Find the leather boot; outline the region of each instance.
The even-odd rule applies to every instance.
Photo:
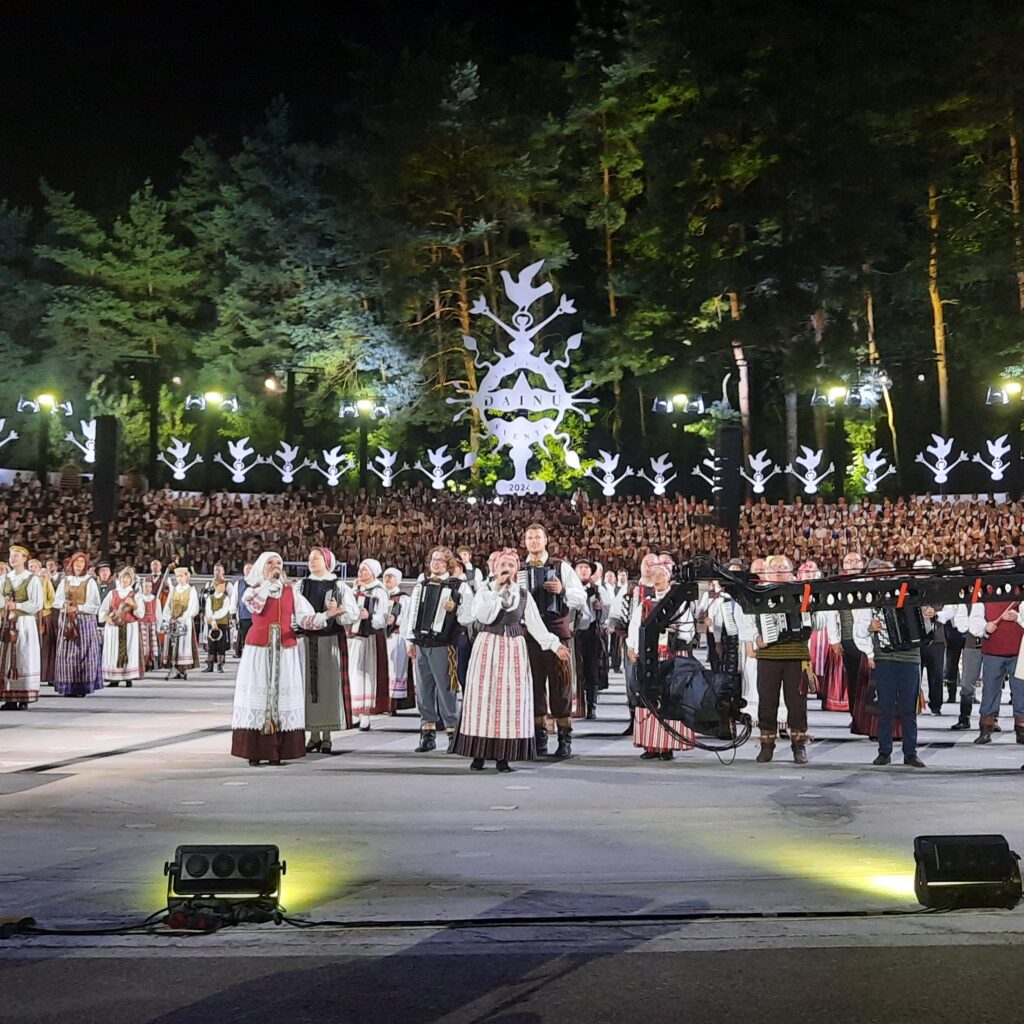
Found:
[[[454,753],[456,738],[456,732],[453,730],[447,733],[448,740],[447,745],[447,753],[450,754]]]
[[[954,703],[956,699],[956,690],[957,684],[953,681],[947,681],[948,703]]]
[[[535,733],[536,747],[538,756],[546,756],[548,753],[548,734],[546,725],[535,725]]]
[[[991,737],[995,723],[995,716],[982,716],[980,720],[980,730],[979,734],[974,741],[975,744],[987,744],[991,742]]]
[[[572,727],[563,727],[559,726],[557,734],[558,738],[558,744],[554,756],[557,758],[562,759],[570,757],[572,752]]]
[[[415,748],[415,752],[423,753],[432,751],[436,749],[436,729],[422,729],[420,735],[420,744]]]
[[[973,699],[969,697],[961,697],[960,704],[960,712],[958,721],[951,728],[952,731],[966,731],[970,729],[970,722],[971,712],[973,705]]]
[[[208,661],[205,666],[203,670],[202,670],[204,674],[214,672],[213,663]]]
[[[1019,744],[1024,744],[1024,717],[1016,716],[1015,719],[1015,726],[1016,742]]]
[[[794,762],[798,764],[806,764],[808,760],[806,750],[807,734],[793,732],[791,735],[791,746]]]
[[[756,758],[756,762],[763,763],[770,762],[773,758],[776,741],[774,734],[762,734],[760,738],[760,744],[761,746]]]

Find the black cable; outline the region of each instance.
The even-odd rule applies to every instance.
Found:
[[[167,914],[167,908],[162,908],[137,924],[118,925],[107,928],[77,929],[54,929],[44,928],[34,925],[27,925],[20,928],[15,934],[22,934],[42,936],[93,936],[116,935],[129,935],[144,931],[150,931],[157,919]]]

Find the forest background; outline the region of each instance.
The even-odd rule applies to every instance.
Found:
[[[206,446],[242,436],[268,455],[285,436],[306,449],[357,448],[358,424],[338,417],[340,400],[369,397],[392,411],[369,434],[411,463],[429,443],[478,454],[470,486],[492,483],[497,464],[477,419],[451,423],[454,385],[475,389],[478,375],[461,336],[497,341],[469,312],[479,295],[508,320],[499,274],[543,259],[556,296],[567,293],[578,309],[542,337],[553,345],[582,330],[566,386],[591,380],[599,403],[571,431],[585,464],[605,448],[637,467],[669,451],[684,493],[707,494],[689,472],[721,419],[742,423],[747,454],[766,448],[778,463],[793,459],[800,443],[828,450],[851,497],[860,493],[859,454],[881,446],[899,468],[882,492],[924,492],[932,480],[913,459],[936,432],[975,452],[1001,433],[1020,441],[1024,254],[1020,153],[1024,92],[1024,9],[992,0],[888,3],[622,0],[577,9],[557,45],[532,45],[522,25],[513,48],[494,24],[421,22],[415,43],[382,49],[336,37],[338,94],[310,134],[288,96],[271,94],[234,128],[196,136],[169,170],[134,166],[54,167],[32,190],[0,201],[0,415],[22,435],[0,453],[4,466],[33,467],[38,456],[37,428],[16,403],[45,391],[72,402],[77,414],[51,433],[49,456],[61,461],[74,451],[61,438],[80,418],[114,412],[122,425],[122,462],[165,481],[152,458],[174,435]],[[876,407],[810,402],[867,379],[884,382]],[[211,390],[239,396],[239,412],[185,412],[185,394]],[[555,446],[541,470],[558,490],[582,483]],[[654,413],[654,401],[682,393],[704,396],[706,412]],[[960,467],[957,491],[990,490],[984,468]],[[238,490],[281,488],[274,471],[259,467]],[[1008,404],[986,405],[989,389],[1008,385]],[[779,477],[768,486],[769,497],[783,497],[794,483]]]

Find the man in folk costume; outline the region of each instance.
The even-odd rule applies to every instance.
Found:
[[[204,607],[207,641],[207,662],[203,671],[208,674],[214,671],[223,672],[226,655],[230,641],[231,621],[235,613],[234,596],[228,580],[222,576],[213,580],[213,588],[206,598]]]
[[[632,609],[626,640],[626,658],[635,667],[632,676],[634,688],[633,702],[636,707],[633,734],[633,746],[644,749],[640,759],[669,761],[673,759],[674,751],[693,749],[694,733],[681,720],[669,720],[668,725],[679,735],[675,737],[639,699],[639,681],[636,672],[639,655],[639,635],[641,626],[648,618],[657,604],[667,595],[671,584],[671,571],[668,564],[660,561],[650,570],[651,591],[635,603]],[[678,654],[676,630],[682,627],[690,644],[693,636],[690,632],[694,618],[693,610],[684,606],[665,632],[658,637],[658,661],[667,661]]]
[[[39,578],[43,599],[43,607],[37,617],[40,639],[40,682],[52,685],[53,679],[56,648],[56,616],[52,612],[55,596],[55,589],[49,570],[37,559],[29,559],[28,568]]]
[[[802,764],[807,762],[807,695],[802,685],[804,665],[810,658],[808,643],[810,632],[824,628],[828,644],[839,643],[838,617],[823,613],[801,616],[802,624],[799,632],[794,636],[786,615],[760,614],[747,618],[748,629],[757,630],[748,637],[756,652],[759,705],[759,724],[761,749],[755,760],[764,763],[772,760],[779,723],[779,696],[784,693],[788,710],[788,725],[794,762]],[[791,582],[794,578],[792,562],[785,555],[771,555],[765,560],[764,579],[770,583]]]
[[[40,681],[40,658],[39,635],[36,616],[43,607],[42,589],[39,580],[27,567],[29,551],[19,544],[10,547],[9,570],[3,580],[2,590],[5,606],[3,623],[0,627],[0,700],[4,701],[0,710],[25,710],[29,704],[38,700]]]
[[[573,568],[586,594],[586,604],[575,615],[573,638],[577,677],[582,687],[587,720],[597,720],[596,710],[600,653],[607,606],[600,586],[594,576],[596,564],[587,559],[579,558],[574,561]]]
[[[540,611],[546,628],[570,646],[571,642],[571,613],[580,609],[586,604],[586,594],[576,574],[566,560],[549,556],[547,530],[540,524],[534,523],[525,528],[524,541],[528,556],[526,566],[519,571],[518,583],[530,589],[530,579],[537,584],[531,593]],[[548,710],[556,720],[559,742],[554,756],[561,758],[570,757],[572,748],[573,672],[572,657],[568,663],[527,636],[527,645],[534,690],[535,729],[538,755],[545,755],[548,751],[547,716]]]
[[[385,631],[389,602],[387,593],[380,579],[382,567],[378,559],[368,558],[359,563],[353,595],[360,611],[357,621],[350,627],[347,642],[353,717],[358,718],[360,731],[367,731],[370,727],[370,715],[387,713],[390,707],[390,679]]]
[[[295,632],[296,624],[304,630],[322,629],[340,609],[332,601],[327,612],[317,614],[296,587],[286,580],[281,555],[267,551],[260,555],[247,578],[249,586],[243,596],[253,614],[253,624],[247,636],[237,675],[232,718],[232,755],[246,759],[251,767],[267,761],[272,765],[305,756],[304,679],[301,650]]]
[[[460,628],[464,631],[473,621],[473,589],[467,581],[451,575],[453,557],[449,548],[439,547],[430,551],[426,572],[413,588],[402,631],[408,658],[415,665],[417,705],[421,720],[421,732],[416,752],[429,752],[436,749],[436,730],[442,726],[448,734],[448,754],[453,752],[459,716],[453,666]],[[429,614],[428,601],[433,604],[433,615]]]
[[[309,574],[301,581],[300,592],[316,613],[333,611],[322,631],[300,631],[303,637],[304,653],[305,724],[309,734],[306,751],[330,754],[332,750],[332,732],[348,728],[352,725],[351,695],[349,683],[346,627],[358,620],[358,608],[351,590],[345,583],[338,580],[335,573],[336,561],[332,551],[320,546],[311,548],[308,558]]]
[[[190,569],[180,566],[175,569],[175,580],[165,607],[165,623],[163,631],[166,636],[165,640],[164,661],[167,666],[176,670],[175,679],[187,679],[187,670],[199,667],[198,639],[195,628],[195,618],[199,611],[198,595],[190,582]]]
[[[410,662],[405,641],[402,634],[411,597],[401,592],[402,572],[393,566],[384,570],[383,583],[388,595],[388,608],[385,627],[389,668],[390,713],[394,715],[400,710],[415,707],[415,696],[410,691]]]
[[[109,686],[117,687],[123,679],[127,687],[132,687],[134,679],[142,679],[144,672],[141,660],[141,640],[138,621],[142,614],[141,602],[136,589],[136,577],[134,569],[127,567],[120,570],[116,578],[116,585],[102,602],[99,613],[99,621],[105,623],[103,638],[103,670],[104,678]]]
[[[77,551],[67,562],[67,572],[61,579],[56,591],[54,607],[59,613],[57,625],[57,646],[54,685],[57,692],[64,696],[82,697],[103,688],[102,647],[97,618],[101,603],[97,581],[88,574],[89,558],[83,551]]]
[[[473,645],[460,725],[453,752],[473,759],[469,768],[482,771],[486,759],[494,758],[498,772],[512,771],[508,761],[536,758],[536,733],[529,660],[525,636],[529,635],[539,647],[564,663],[568,663],[570,652],[560,638],[546,628],[538,609],[528,590],[517,582],[520,566],[518,553],[510,549],[493,552],[489,561],[492,577],[473,597],[472,613],[481,626]]]

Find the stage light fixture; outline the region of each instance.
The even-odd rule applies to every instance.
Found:
[[[1013,397],[1020,397],[1024,389],[1024,385],[1020,381],[1012,380],[1005,384],[1004,389],[1008,396]]]
[[[995,405],[1007,405],[1009,402],[1009,394],[1005,388],[991,387],[987,388],[986,405],[990,406]]]
[[[1002,835],[963,835],[959,836],[917,836],[913,842],[916,867],[914,888],[918,901],[925,907],[945,910],[982,907],[1013,909],[1022,897],[1022,884],[1018,854],[1010,850],[1007,840]]]
[[[220,403],[220,407],[222,411],[237,413],[239,409],[239,400],[236,394],[232,394],[223,398]]]
[[[390,411],[387,405],[380,403],[373,407],[372,415],[374,419],[378,420],[387,419],[390,415]]]
[[[813,407],[827,406],[829,403],[829,399],[827,393],[824,393],[815,388],[812,393],[810,404]]]
[[[339,414],[339,418],[349,419],[356,418],[359,414],[356,404],[350,400],[345,400],[340,403]]]
[[[275,845],[183,845],[176,848],[174,861],[165,863],[164,872],[168,879],[168,899],[169,905],[176,899],[201,897],[206,898],[229,897],[234,898],[279,897],[281,876],[286,873],[286,863],[280,860],[279,848]]]
[[[652,405],[652,413],[668,414],[672,413],[674,409],[672,401],[668,399],[658,398],[654,398]]]
[[[202,394],[196,393],[189,393],[185,399],[185,410],[189,411],[194,409],[205,410],[207,406],[207,400]]]
[[[17,412],[21,413],[26,411],[34,413],[38,413],[40,410],[40,404],[37,402],[30,399],[20,398],[17,404]]]

